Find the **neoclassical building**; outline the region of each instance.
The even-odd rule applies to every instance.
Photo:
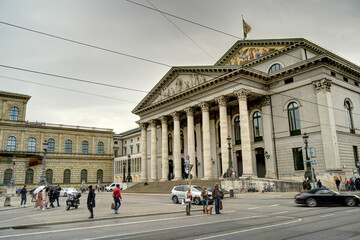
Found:
[[[141,181],[166,181],[171,175],[177,180],[185,177],[186,155],[193,166],[191,173],[196,178],[205,179],[221,177],[228,168],[230,155],[238,175],[282,179],[303,180],[306,169],[311,166],[305,159],[317,160],[314,166],[316,174],[322,181],[332,183],[334,176],[351,177],[358,162],[358,149],[360,145],[360,86],[360,67],[340,57],[305,39],[282,39],[237,41],[213,66],[184,66],[172,67],[139,104],[131,111],[140,117],[141,137],[140,147],[141,157]],[[304,133],[309,136],[307,155],[303,138]],[[231,150],[229,155],[229,142]]]
[[[26,95],[0,91],[0,183],[8,184],[12,175],[12,164],[14,159],[14,172],[15,184],[20,185],[26,184],[30,186],[36,186],[42,173],[43,144],[46,139],[48,145],[46,157],[46,176],[47,182],[51,185],[59,184],[62,186],[73,186],[77,187],[85,183],[86,185],[99,183],[103,184],[112,182],[113,176],[113,137],[114,133],[112,129],[103,129],[92,127],[71,126],[60,124],[53,124],[41,122],[30,122],[25,120],[26,110],[27,103],[31,97]]]

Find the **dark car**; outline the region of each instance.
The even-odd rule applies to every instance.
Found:
[[[360,203],[360,197],[356,195],[346,194],[342,194],[326,188],[320,188],[318,189],[313,189],[309,191],[300,193],[295,196],[295,203],[300,204],[305,204],[310,207],[314,207],[318,205],[344,205],[351,206],[349,207],[355,206]]]

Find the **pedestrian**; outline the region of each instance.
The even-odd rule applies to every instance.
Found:
[[[339,190],[341,181],[340,180],[338,176],[335,181],[336,185],[338,191],[341,191]]]
[[[306,191],[307,189],[307,184],[306,179],[304,179],[302,184],[303,188],[303,191]]]
[[[118,214],[118,209],[119,209],[121,205],[122,197],[120,191],[120,184],[116,184],[116,187],[113,192],[113,195],[115,206],[114,205],[115,214]]]
[[[25,184],[24,187],[20,190],[21,198],[21,202],[20,207],[26,207],[25,204],[26,206],[27,196],[26,198],[27,191],[27,187]]]
[[[322,188],[322,184],[320,180],[320,178],[317,183],[317,188]]]
[[[356,190],[360,190],[360,178],[356,178],[355,182]]]
[[[219,187],[219,184],[217,183],[216,182],[215,186],[212,191],[212,195],[215,202],[215,210],[216,214],[221,214],[220,211],[220,204],[222,193]]]
[[[355,191],[355,185],[354,176],[351,180],[350,178],[351,182],[350,183],[351,191]]]
[[[191,189],[189,186],[185,195],[185,203],[187,204],[186,209],[186,216],[191,216],[190,212],[191,208],[192,195],[191,194]]]
[[[308,178],[306,182],[306,188],[308,191],[312,189],[311,188],[310,179]],[[314,185],[314,187],[315,187],[315,186]]]
[[[52,188],[49,192],[49,198],[50,206],[53,208],[55,208],[53,204],[55,200],[55,194],[53,189]]]
[[[40,207],[41,210],[45,210],[44,205],[43,196],[42,189],[38,194],[36,203],[35,208],[36,211],[37,207]]]
[[[50,208],[48,207],[49,203],[49,200],[50,196],[49,187],[47,187],[45,188],[44,199],[44,208],[46,209]]]
[[[345,182],[343,183],[345,183],[345,187],[346,191],[348,191],[349,187],[348,183],[347,178],[345,178]]]
[[[61,187],[58,185],[55,190],[55,196],[54,194],[55,199],[57,202],[57,207],[60,207],[59,200],[60,193],[61,191]]]
[[[208,213],[208,201],[209,199],[207,187],[205,187],[207,186],[203,187],[203,189],[201,193],[201,195],[203,199],[203,211],[204,215],[206,213]]]
[[[87,202],[88,210],[89,210],[91,215],[90,215],[89,219],[93,219],[94,218],[93,209],[95,206],[95,194],[93,188],[92,190],[92,186],[91,184],[88,188],[89,193],[88,194]]]

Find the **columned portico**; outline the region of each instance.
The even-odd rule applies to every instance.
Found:
[[[166,181],[169,173],[168,152],[168,123],[167,116],[166,118],[165,116],[161,118],[162,134],[162,167],[161,165],[162,173],[161,180],[159,181]]]
[[[147,174],[147,135],[147,125],[146,123],[142,123],[140,124],[141,130],[141,181],[144,182],[148,181]]]
[[[228,167],[228,159],[229,161],[227,140],[228,134],[228,130],[227,109],[227,100],[225,96],[220,97],[215,100],[217,101],[219,106],[220,124],[220,131],[221,149],[222,167],[222,171],[221,175],[226,172],[226,171]]]
[[[243,176],[254,176],[253,162],[251,146],[250,128],[249,121],[249,115],[247,103],[247,97],[250,95],[250,91],[246,89],[241,89],[239,90],[234,92],[234,94],[238,97],[239,105],[240,120],[241,134],[241,145],[243,165]]]
[[[151,131],[151,178],[150,176],[151,181],[156,181],[158,180],[157,175],[157,141],[156,132],[157,122],[156,120],[152,120],[150,123]]]
[[[187,133],[188,141],[188,153],[190,160],[190,164],[193,164],[193,167],[191,171],[193,178],[196,178],[196,165],[195,144],[194,125],[194,109],[190,107],[188,108],[186,108],[185,111],[187,115],[187,125],[188,135]]]
[[[203,140],[204,160],[204,179],[211,179],[212,177],[212,170],[211,151],[210,130],[209,106],[209,104],[205,102],[200,105],[202,112],[202,122]]]
[[[180,123],[179,114],[178,112],[174,112],[172,115],[174,124],[174,144],[173,148],[174,168],[174,173],[175,175],[174,180],[180,180],[182,179],[181,164],[181,156],[180,137]]]

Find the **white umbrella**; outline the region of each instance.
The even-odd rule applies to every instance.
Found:
[[[34,190],[34,194],[36,194],[45,188],[45,186],[40,186]]]

